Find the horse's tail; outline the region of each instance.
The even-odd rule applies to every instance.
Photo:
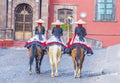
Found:
[[[81,52],[80,51],[80,47],[78,46],[76,46],[76,59],[78,64],[80,64],[80,56]]]
[[[32,56],[30,58],[30,64],[32,64],[34,60],[36,53],[37,49],[36,48],[36,44],[33,44],[32,47]]]

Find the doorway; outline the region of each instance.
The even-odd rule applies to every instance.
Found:
[[[32,36],[32,32],[33,18],[33,11],[32,7],[28,4],[22,3],[24,4],[19,4],[15,9],[15,38],[14,36],[15,40],[27,40],[31,38]]]

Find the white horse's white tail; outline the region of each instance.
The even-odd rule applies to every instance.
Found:
[[[51,67],[51,77],[54,77],[54,65],[56,69],[55,73],[55,76],[58,76],[58,65],[60,61],[60,59],[62,55],[62,50],[61,46],[55,45],[51,46],[49,46],[48,53],[50,61]]]

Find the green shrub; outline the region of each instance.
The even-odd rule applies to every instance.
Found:
[[[61,27],[63,30],[67,31],[68,26],[66,25],[68,24],[62,24]],[[55,28],[55,25],[51,25],[51,30],[54,26]]]

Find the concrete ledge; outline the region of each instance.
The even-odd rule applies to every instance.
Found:
[[[3,44],[3,40],[0,40],[0,47],[1,49],[3,45],[1,44]]]
[[[14,40],[1,40],[0,43],[0,48],[3,48],[12,47],[13,45]]]

